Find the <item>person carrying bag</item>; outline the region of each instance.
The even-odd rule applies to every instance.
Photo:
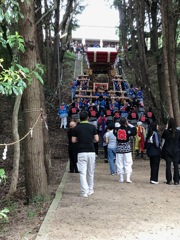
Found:
[[[170,118],[168,122],[167,127],[164,131],[162,135],[162,141],[165,141],[163,146],[162,148],[162,152],[161,157],[165,159],[166,163],[166,184],[172,185],[172,180],[174,181],[174,185],[178,185],[179,183],[179,165],[178,167],[180,152],[180,132],[176,127],[175,121],[174,118]],[[173,176],[172,178],[171,163],[173,163],[173,168],[174,166],[173,172]]]
[[[159,136],[157,130],[158,132],[158,127],[157,123],[153,122],[152,122],[149,127],[148,132],[146,139],[145,145],[147,156],[149,157],[150,161],[150,183],[153,184],[157,184],[159,183],[158,180],[159,169],[161,152],[160,145]]]

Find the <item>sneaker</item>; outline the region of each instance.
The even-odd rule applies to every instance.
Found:
[[[159,182],[154,181],[150,181],[151,184],[159,184]]]
[[[85,193],[81,193],[80,196],[81,197],[87,198],[88,196],[89,195]]]
[[[164,183],[167,183],[165,184],[172,185],[172,184],[171,180],[170,182],[168,181]]]
[[[119,180],[119,183],[123,183],[125,181],[123,180]]]
[[[92,195],[93,193],[94,195],[94,190],[90,190],[88,193],[88,196]]]
[[[129,179],[130,180],[126,180],[127,183],[131,183],[133,182]]]

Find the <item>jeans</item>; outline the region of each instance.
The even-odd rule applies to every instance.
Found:
[[[110,173],[113,174],[115,173],[114,166],[114,160],[116,157],[116,148],[108,148],[108,156],[110,169]]]
[[[95,153],[93,152],[85,152],[81,153],[78,153],[78,160],[77,165],[80,176],[80,182],[81,194],[88,194],[89,192],[89,191],[93,190],[94,186],[94,179],[95,161]]]

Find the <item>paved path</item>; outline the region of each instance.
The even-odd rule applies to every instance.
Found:
[[[133,183],[119,183],[117,175],[113,176],[109,175],[109,165],[106,163],[101,163],[97,161],[95,175],[95,193],[86,199],[79,196],[79,174],[69,174],[67,170],[58,189],[55,198],[41,227],[36,240],[122,240],[176,240],[180,239],[180,186],[168,186],[164,182],[165,165],[163,159],[161,162],[159,178],[159,185],[154,185],[149,183],[149,160],[135,160],[133,167],[133,175],[132,177]]]

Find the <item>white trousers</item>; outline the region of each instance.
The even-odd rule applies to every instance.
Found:
[[[67,128],[67,117],[61,117],[61,123],[60,127],[61,129],[64,125],[64,128]]]
[[[81,194],[88,194],[88,192],[94,189],[94,179],[95,161],[95,153],[93,152],[85,152],[81,153],[78,153],[78,159],[77,166],[80,176],[80,182]]]
[[[117,170],[117,174],[119,175],[123,174],[121,175],[127,174],[125,175],[130,176],[132,172],[132,169],[133,161],[131,152],[129,153],[120,154],[116,153],[116,160]]]

